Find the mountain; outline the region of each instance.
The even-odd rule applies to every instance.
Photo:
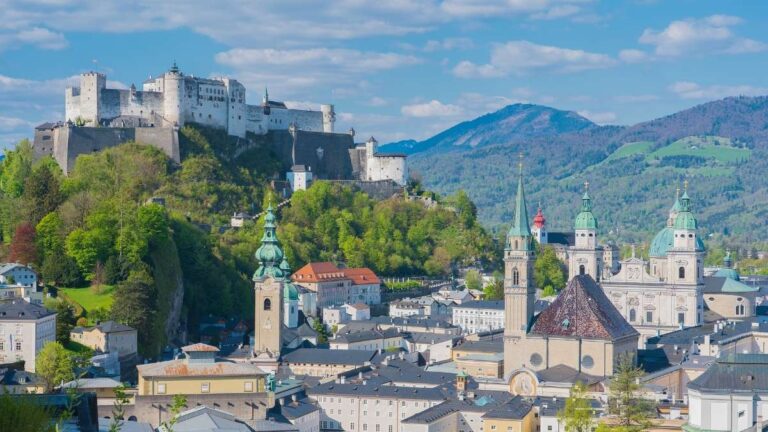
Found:
[[[514,104],[503,108],[495,112],[487,114],[470,121],[463,122],[438,134],[424,141],[405,140],[383,147],[382,150],[413,154],[428,151],[440,151],[463,150],[494,144],[505,143],[513,139],[550,136],[558,134],[584,130],[597,127],[594,123],[575,113],[538,105],[524,104]]]
[[[589,181],[595,209],[603,233],[623,240],[642,241],[663,226],[668,209],[674,201],[675,190],[687,178],[700,225],[707,234],[718,233],[735,236],[739,241],[768,240],[768,232],[759,228],[768,217],[768,179],[764,174],[768,168],[768,97],[734,97],[703,104],[662,118],[629,126],[598,126],[575,113],[542,106],[517,104],[457,125],[423,141],[400,145],[398,151],[409,153],[409,168],[421,177],[427,188],[448,194],[464,189],[477,205],[481,219],[490,226],[499,227],[511,220],[518,154],[525,153],[526,193],[534,210],[540,202],[552,230],[569,230],[578,207],[583,182]],[[381,151],[391,151],[386,144]]]

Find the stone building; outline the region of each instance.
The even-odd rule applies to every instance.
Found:
[[[357,144],[355,148],[350,151],[353,163],[353,170],[358,178],[365,181],[373,181],[392,180],[400,186],[405,186],[408,179],[408,173],[406,163],[406,155],[399,153],[380,153],[378,150],[378,141],[372,136],[364,143]]]
[[[476,333],[493,330],[502,329],[504,326],[504,301],[470,301],[452,307],[452,323],[462,328],[465,333]]]
[[[258,421],[266,418],[267,409],[273,405],[273,395],[266,386],[267,373],[255,365],[247,363],[236,363],[216,358],[217,348],[203,344],[196,344],[182,348],[185,358],[161,362],[139,365],[137,391],[134,405],[129,413],[141,421],[150,423],[156,427],[161,423],[169,419],[170,413],[169,407],[173,400],[173,396],[179,394],[186,396],[188,406],[204,405],[214,407],[224,407],[239,419],[253,425]]]
[[[270,130],[286,130],[292,123],[304,130],[333,132],[335,117],[333,105],[321,105],[319,111],[290,109],[283,103],[270,100],[267,91],[260,105],[247,105],[245,87],[236,80],[227,78],[208,79],[185,75],[175,64],[160,76],[144,81],[142,90],[137,90],[133,84],[129,89],[107,88],[107,75],[95,72],[81,73],[79,86],[67,88],[65,94],[65,122],[84,123],[89,126],[134,127],[180,127],[189,122],[197,123],[226,130],[229,135],[245,137],[246,133],[264,134]]]
[[[596,222],[590,218],[591,206],[588,194],[584,195],[581,214],[577,217],[576,232],[577,241],[574,262],[583,266],[584,272],[573,277],[555,301],[534,318],[535,287],[533,279],[533,266],[535,255],[525,200],[521,162],[513,223],[508,233],[505,251],[505,279],[504,374],[512,393],[527,396],[537,395],[539,384],[548,375],[562,382],[572,383],[584,375],[594,378],[611,376],[620,356],[636,354],[638,334],[623,318],[589,274],[599,275],[600,265],[594,254]],[[588,259],[583,263],[578,262],[579,258]]]
[[[48,343],[56,341],[56,314],[39,305],[29,303],[21,299],[17,299],[6,303],[0,303],[0,363],[11,363],[24,360],[24,369],[29,372],[35,372],[35,363],[37,354]]]
[[[330,262],[308,263],[290,276],[293,282],[317,293],[317,307],[321,308],[337,306],[344,304],[362,303],[372,305],[381,304],[381,282],[377,275],[367,268],[341,268]]]

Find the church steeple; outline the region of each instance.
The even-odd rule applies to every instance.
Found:
[[[530,242],[531,232],[528,220],[528,215],[523,184],[523,175],[522,154],[521,159],[518,165],[519,169],[517,192],[515,203],[515,212],[513,222],[507,234],[509,242],[508,247],[512,247],[519,249],[527,250],[530,246]],[[516,247],[515,247],[511,240],[515,240]]]
[[[591,198],[588,192],[589,182],[584,183],[585,190],[582,199],[581,211],[577,216],[575,220],[575,230],[590,230],[597,231],[597,221],[592,212],[592,207]]]
[[[270,276],[276,279],[283,279],[289,274],[283,268],[284,254],[279,244],[276,233],[275,217],[271,203],[270,203],[266,212],[264,228],[264,232],[261,241],[261,245],[256,251],[255,256],[260,265],[254,274],[253,279],[256,280],[263,279]],[[288,262],[285,262],[286,267]]]

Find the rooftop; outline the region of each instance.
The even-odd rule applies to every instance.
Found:
[[[20,299],[9,302],[0,304],[0,321],[38,320],[50,316],[55,315],[55,313],[46,309],[45,307],[29,303]]]
[[[219,349],[216,347],[202,343],[198,343],[186,346],[181,348],[183,352],[187,353],[190,352],[219,352]]]
[[[72,332],[79,333],[86,331],[98,330],[105,334],[122,332],[137,331],[131,327],[110,320],[96,325],[92,327],[76,327],[72,329]]]
[[[454,348],[454,352],[469,352],[492,353],[503,353],[504,348],[502,339],[496,339],[498,340],[482,341],[469,341],[462,344]]]
[[[441,401],[445,400],[448,396],[444,390],[440,388],[429,388],[403,387],[388,385],[347,383],[343,384],[334,382],[330,382],[308,389],[307,392],[310,396],[325,395],[343,395],[360,397],[373,396],[382,398],[403,399],[415,399],[422,400]]]
[[[308,348],[301,348],[283,356],[284,363],[306,363],[325,364],[348,365],[357,365],[362,366],[367,362],[371,362],[377,353],[376,351],[347,350],[314,349]]]
[[[566,287],[552,304],[540,313],[534,321],[531,327],[530,334],[545,336],[559,336],[596,339],[605,339],[614,340],[626,337],[638,337],[638,333],[621,315],[602,290],[589,275],[578,275],[569,281]]]
[[[380,330],[376,329],[345,333],[333,339],[329,340],[330,343],[355,343],[373,340],[394,338],[402,336],[399,330],[394,327],[392,327],[385,330]]]
[[[348,268],[342,269],[331,262],[319,262],[307,264],[295,272],[291,277],[294,282],[299,283],[314,283],[350,279],[354,285],[376,284],[380,283],[380,280],[373,271],[367,268]]]
[[[197,376],[259,376],[268,374],[253,364],[231,362],[220,360],[210,363],[199,363],[189,362],[185,359],[177,359],[168,361],[139,365],[137,367],[139,376],[145,377],[174,377]]]
[[[702,392],[726,394],[733,393],[752,393],[768,391],[768,354],[729,354],[716,360],[714,364],[700,376],[688,384],[688,388]]]
[[[457,309],[480,309],[499,310],[504,311],[504,300],[497,301],[477,300],[473,301],[465,302],[459,305],[454,306],[454,310]]]

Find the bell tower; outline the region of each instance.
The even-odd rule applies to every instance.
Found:
[[[533,280],[533,271],[535,256],[528,216],[523,185],[523,167],[521,154],[517,192],[515,203],[515,213],[512,225],[507,234],[506,246],[504,252],[505,271],[504,284],[505,310],[504,346],[505,360],[504,364],[505,374],[520,367],[523,354],[520,348],[520,343],[526,336],[528,328],[533,316],[536,289]]]
[[[266,212],[264,230],[260,245],[255,254],[259,266],[253,276],[255,295],[254,337],[253,352],[255,360],[260,363],[268,369],[272,366],[277,367],[277,362],[280,356],[283,315],[283,291],[288,275],[285,270],[289,268],[279,244],[276,234],[275,217],[271,203]]]
[[[576,217],[574,226],[575,236],[574,244],[569,250],[569,280],[578,275],[589,274],[594,280],[599,282],[602,274],[602,256],[597,244],[597,233],[598,223],[592,212],[592,207],[591,198],[588,192],[589,182],[584,183],[585,190],[583,195],[581,209],[579,213]]]

